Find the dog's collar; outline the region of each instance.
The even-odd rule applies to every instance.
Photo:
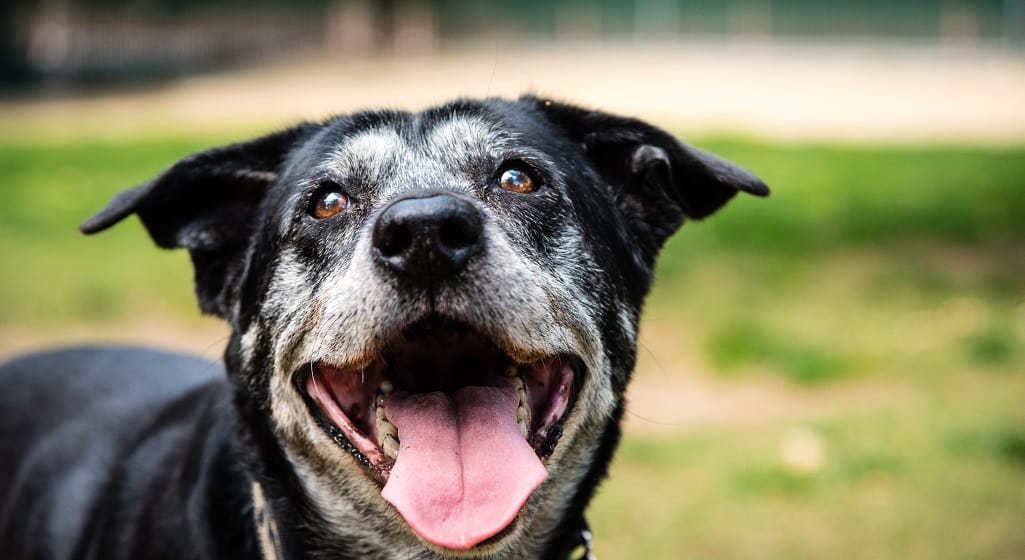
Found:
[[[262,560],[281,560],[283,556],[281,552],[278,529],[261,486],[258,481],[253,480],[251,489],[253,518],[258,540]],[[568,548],[566,560],[597,560],[592,550],[592,535],[585,519],[581,519],[581,527],[574,535],[574,540]]]
[[[567,556],[567,560],[597,560],[592,548],[592,534],[585,519],[581,519],[582,526],[576,534],[576,543],[572,545]]]

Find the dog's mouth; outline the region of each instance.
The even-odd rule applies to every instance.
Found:
[[[372,362],[357,367],[341,366],[320,361],[304,364],[295,377],[317,422],[340,446],[356,457],[371,477],[384,485],[381,496],[395,507],[410,526],[423,540],[446,549],[467,550],[509,531],[530,495],[547,476],[543,461],[554,451],[582,380],[582,361],[575,356],[554,355],[519,363],[488,338],[463,326],[434,321],[421,323],[400,333]]]

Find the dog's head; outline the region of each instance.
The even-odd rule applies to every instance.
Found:
[[[642,122],[526,96],[518,101],[459,101],[419,113],[371,112],[339,117],[186,157],[152,181],[120,194],[82,229],[97,232],[135,212],[159,246],[188,248],[194,263],[197,295],[202,309],[227,319],[235,331],[226,356],[247,441],[256,448],[249,468],[269,488],[284,539],[302,532],[303,545],[374,557],[539,557],[555,547],[589,500],[616,443],[625,387],[634,364],[637,320],[658,250],[685,219],[707,217],[740,191],[767,195],[765,184],[737,166],[686,145]]]

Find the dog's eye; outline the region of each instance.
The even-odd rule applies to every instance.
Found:
[[[499,186],[503,189],[512,192],[524,194],[533,192],[538,189],[539,184],[531,175],[531,174],[522,168],[513,166],[503,170],[499,176]]]
[[[315,195],[309,212],[314,218],[321,219],[329,218],[347,209],[349,205],[349,197],[336,185],[328,185],[321,188]]]

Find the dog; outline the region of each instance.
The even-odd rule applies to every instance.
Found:
[[[751,173],[640,121],[528,95],[516,100],[459,100],[416,113],[381,111],[343,115],[185,157],[149,182],[121,193],[79,228],[86,234],[99,233],[135,213],[158,246],[190,251],[199,308],[231,324],[223,367],[198,358],[131,347],[81,347],[15,359],[0,370],[0,556],[6,559],[259,558],[263,559],[561,559],[591,555],[584,513],[618,445],[625,392],[635,361],[638,320],[659,249],[685,221],[708,217],[739,192],[766,197],[769,188]]]

